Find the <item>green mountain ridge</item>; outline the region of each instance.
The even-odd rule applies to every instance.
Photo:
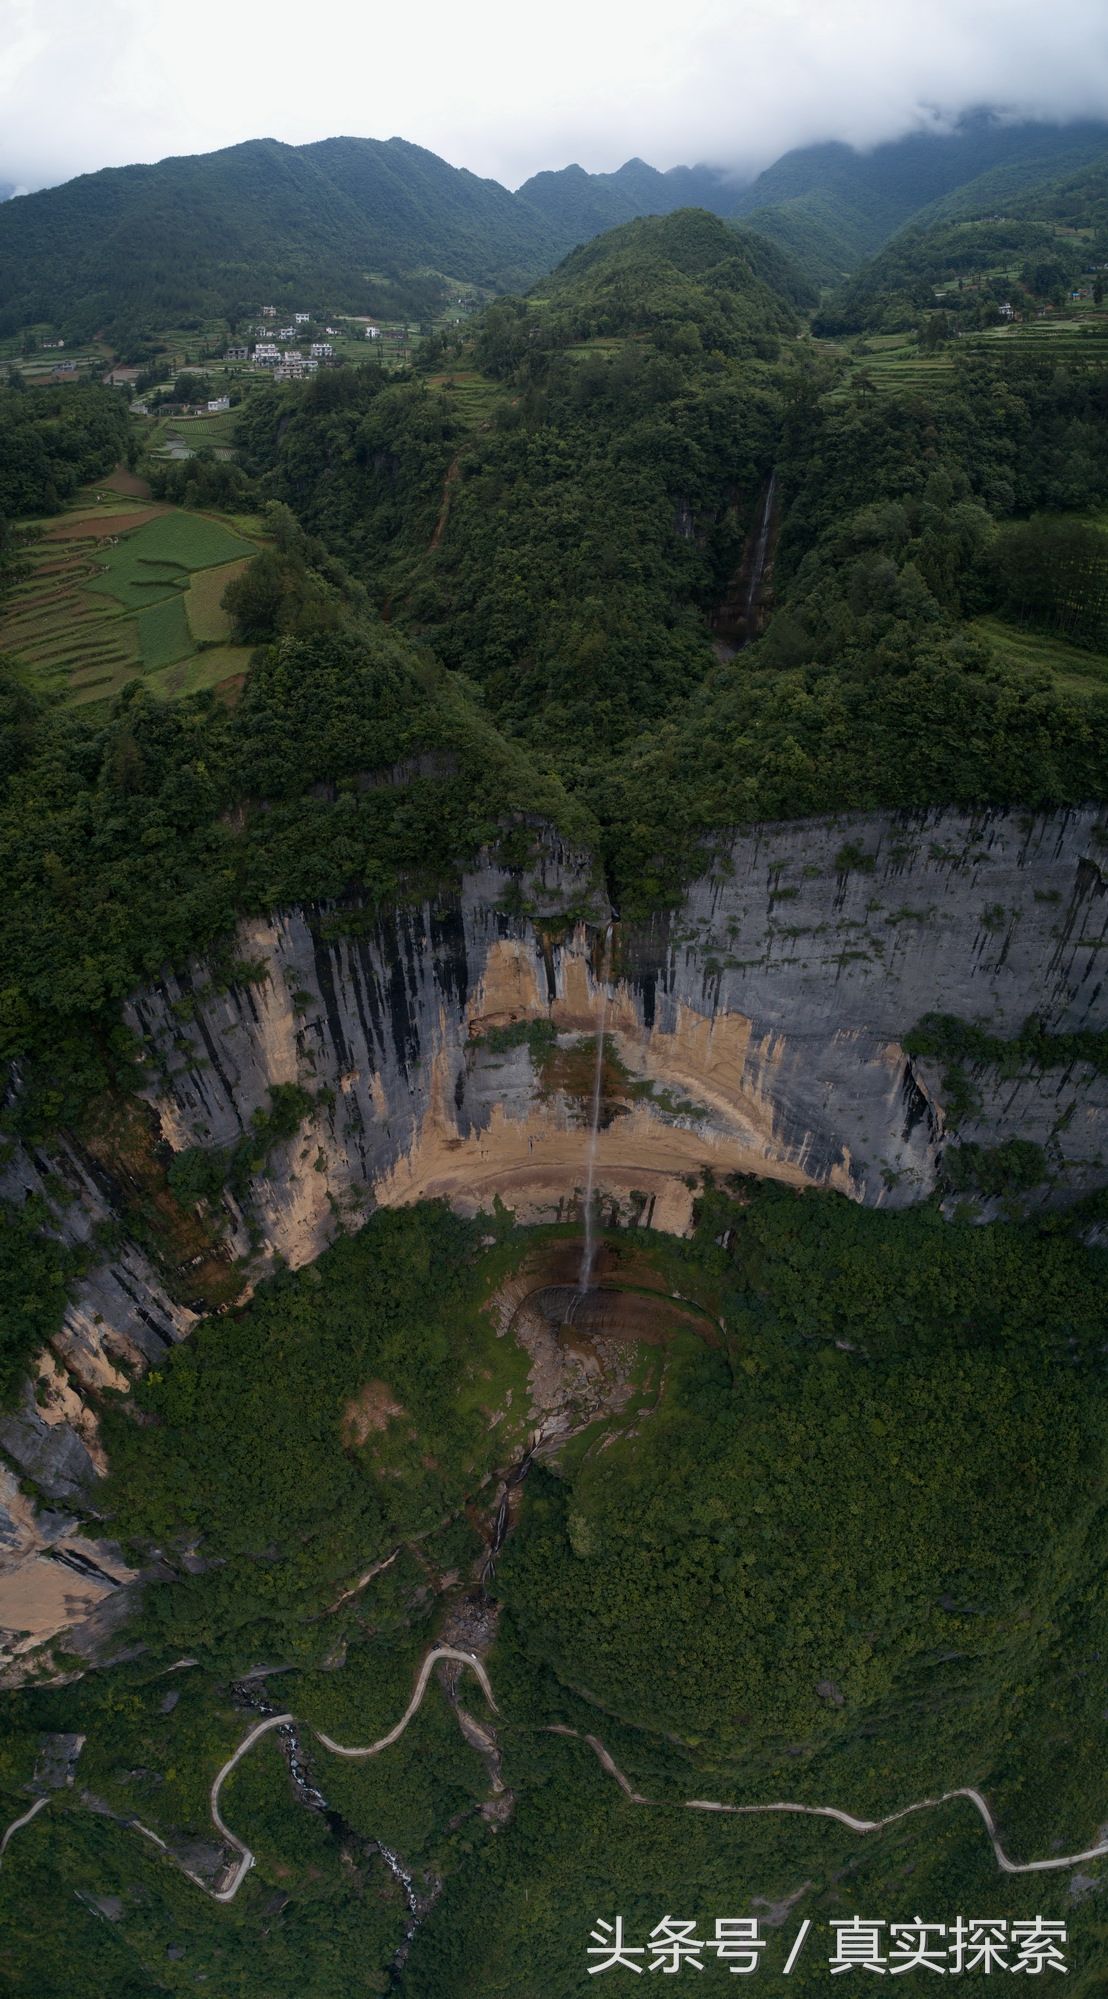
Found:
[[[265,138],[204,155],[100,172],[4,205],[0,221],[0,329],[53,319],[84,335],[127,322],[171,323],[184,314],[241,310],[269,297],[285,308],[326,299],[332,308],[380,310],[381,279],[403,279],[401,307],[418,310],[423,301],[412,274],[444,265],[451,275],[498,288],[536,273],[557,254],[542,222],[499,185],[473,176],[404,141],[349,140],[338,138],[299,149]]]
[[[612,175],[585,175],[578,167],[534,177],[518,191],[534,206],[541,207],[552,226],[579,241],[596,216],[612,227],[625,218],[627,203],[637,203],[640,214],[697,205],[758,230],[799,260],[811,278],[830,283],[858,265],[922,209],[941,201],[957,201],[962,190],[993,173],[999,186],[1018,187],[1064,166],[1078,168],[1108,146],[1108,126],[1098,120],[1065,126],[1028,122],[1006,123],[983,110],[964,119],[950,133],[920,132],[861,151],[836,140],[791,150],[745,186],[725,169],[704,165],[658,173],[634,159]]]
[[[836,283],[930,205],[986,198],[989,185],[1009,190],[1086,164],[1108,147],[1108,124],[1007,124],[980,112],[948,134],[920,133],[860,153],[839,142],[794,149],[744,187],[727,169],[703,163],[660,172],[636,156],[613,173],[591,174],[576,165],[534,176],[513,193],[406,141],[335,137],[296,148],[264,137],[208,154],[109,169],[0,204],[0,334],[47,322],[80,339],[102,331],[110,340],[152,326],[249,311],[265,297],[287,310],[312,305],[330,310],[426,314],[441,300],[444,277],[496,291],[523,289],[579,244],[638,217],[697,206],[756,231],[793,257],[816,283]]]

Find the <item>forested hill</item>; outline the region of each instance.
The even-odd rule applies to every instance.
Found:
[[[412,311],[437,301],[440,285],[427,279],[428,271],[492,287],[523,283],[554,262],[558,247],[542,218],[497,183],[480,179],[405,141],[337,138],[299,148],[261,139],[213,153],[102,171],[0,206],[0,332],[47,320],[82,338],[97,330],[173,324],[202,312],[232,312],[269,299],[280,307]]]
[[[700,211],[626,225],[576,252],[527,298],[498,299],[467,332],[429,344],[413,381],[394,384],[374,369],[253,397],[239,427],[243,460],[264,494],[286,503],[353,568],[391,619],[482,691],[488,716],[584,801],[604,827],[609,869],[622,907],[643,906],[671,879],[684,841],[752,817],[935,802],[1067,802],[1100,794],[1108,761],[1108,709],[1096,662],[1059,673],[1014,666],[977,619],[988,611],[1067,633],[1068,576],[1083,563],[1103,577],[1103,535],[1065,523],[1025,526],[1027,514],[1102,507],[1108,499],[1103,377],[1060,375],[1008,350],[976,356],[950,380],[878,401],[836,386],[839,361],[796,333],[789,266],[757,238]],[[776,608],[764,635],[733,658],[713,647],[713,623],[739,580],[776,469]],[[1013,580],[1032,562],[1047,580],[1030,612]],[[1090,622],[1079,643],[1100,649],[1108,632]]]
[[[949,134],[918,133],[860,152],[839,144],[808,147],[786,154],[737,196],[730,210],[804,260],[813,275],[825,278],[853,268],[924,208],[971,185],[985,174],[1004,173],[1009,190],[1082,166],[1108,148],[1108,125],[1100,121],[1061,126],[1036,123],[1010,124],[982,112],[966,118]],[[831,261],[831,268],[816,269],[821,248]]]
[[[804,309],[815,303],[815,292],[796,265],[773,245],[751,230],[741,229],[701,209],[687,208],[666,216],[637,219],[578,247],[540,287],[543,302],[573,317],[581,334],[638,331],[675,318],[682,309],[696,323],[705,345],[713,344],[712,322],[722,309],[733,322],[741,318],[750,330],[765,334],[796,331],[790,308]],[[721,328],[717,343],[724,352],[734,347],[734,338]]]
[[[1108,146],[1094,162],[1074,171],[1064,171],[1012,192],[1008,173],[991,174],[931,209],[920,223],[902,230],[875,257],[826,301],[815,324],[817,331],[833,336],[865,329],[893,332],[917,325],[923,315],[939,310],[954,328],[995,325],[1001,303],[1020,316],[1062,304],[1074,288],[1091,294],[1108,259]]]
[[[838,142],[790,150],[748,185],[718,167],[677,168],[664,175],[634,159],[612,174],[586,174],[577,166],[535,176],[519,192],[541,211],[565,248],[635,215],[665,212],[695,204],[727,217],[740,218],[794,256],[813,280],[832,282],[876,252],[890,236],[933,203],[966,195],[986,175],[991,176],[991,192],[1010,196],[1033,182],[1080,168],[1108,147],[1108,125],[1097,121],[1066,126],[1002,123],[985,111],[964,119],[951,133],[914,133],[863,153]]]
[[[444,277],[501,290],[523,289],[575,246],[635,218],[696,206],[745,223],[793,255],[811,280],[836,282],[932,203],[966,199],[975,184],[1011,195],[1033,182],[1076,171],[1108,148],[1108,125],[1009,125],[982,113],[945,135],[916,134],[861,154],[837,143],[791,151],[745,188],[723,167],[682,165],[663,174],[637,157],[610,174],[588,174],[578,166],[536,175],[514,194],[400,139],[333,138],[300,148],[258,139],[217,152],[104,171],[0,204],[0,335],[41,322],[79,339],[98,331],[123,343],[137,331],[251,308],[266,298],[280,307],[410,314],[431,312],[441,299]]]

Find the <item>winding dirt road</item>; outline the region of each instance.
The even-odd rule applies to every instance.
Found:
[[[9,1824],[0,1839],[0,1861],[11,1838],[18,1830],[29,1823],[44,1807],[49,1801],[49,1794],[38,1799],[29,1810]]]
[[[787,1801],[742,1805],[702,1800],[671,1801],[653,1799],[635,1791],[599,1738],[556,1723],[548,1727],[549,1733],[584,1741],[632,1804],[660,1808],[678,1808],[735,1815],[788,1813],[829,1818],[862,1835],[878,1831],[914,1814],[936,1808],[959,1797],[969,1800],[979,1812],[990,1838],[1000,1871],[1010,1875],[1059,1870],[1108,1855],[1108,1838],[1078,1854],[1022,1863],[1013,1862],[1005,1853],[997,1836],[995,1821],[984,1797],[973,1787],[961,1787],[934,1797],[917,1801],[885,1817],[871,1820],[859,1818],[838,1808]]]
[[[387,1734],[368,1746],[348,1747],[339,1744],[318,1730],[313,1730],[321,1744],[331,1752],[348,1759],[365,1759],[379,1754],[397,1741],[421,1706],[433,1667],[442,1659],[453,1660],[473,1670],[491,1707],[496,1711],[496,1704],[484,1665],[475,1655],[451,1646],[433,1646],[424,1658],[407,1708],[401,1718]],[[233,1876],[221,1890],[208,1890],[216,1901],[231,1902],[254,1861],[255,1855],[227,1826],[219,1811],[219,1796],[223,1783],[240,1760],[266,1732],[296,1720],[290,1712],[267,1717],[253,1727],[214,1779],[210,1791],[210,1806],[213,1822],[222,1836],[240,1857]]]
[[[885,1817],[866,1820],[835,1807],[787,1801],[746,1805],[697,1799],[680,1801],[655,1800],[635,1790],[598,1737],[553,1723],[546,1732],[584,1741],[632,1804],[659,1809],[681,1809],[737,1815],[787,1813],[832,1819],[857,1834],[873,1833],[913,1815],[961,1798],[973,1804],[985,1826],[1000,1870],[1009,1875],[1062,1870],[1108,1855],[1108,1840],[1075,1854],[1022,1863],[1011,1860],[1000,1844],[993,1816],[984,1797],[973,1787],[962,1787],[911,1804]],[[425,1655],[407,1709],[390,1732],[365,1747],[347,1747],[315,1729],[317,1740],[331,1752],[353,1760],[378,1755],[400,1738],[422,1703],[433,1667],[442,1658],[456,1661],[473,1669],[492,1710],[498,1711],[487,1672],[477,1655],[449,1646],[435,1646]],[[218,1901],[231,1901],[253,1863],[254,1855],[228,1828],[217,1810],[221,1784],[241,1758],[265,1732],[293,1719],[290,1714],[269,1717],[254,1727],[218,1774],[211,1788],[211,1815],[220,1832],[241,1856],[234,1877],[222,1891],[211,1891]]]
[[[599,1738],[560,1724],[550,1724],[545,1732],[585,1742],[631,1804],[656,1809],[684,1809],[741,1816],[786,1813],[831,1819],[860,1835],[876,1832],[917,1813],[938,1808],[959,1798],[970,1802],[982,1818],[1000,1871],[1009,1875],[1061,1871],[1108,1855],[1108,1838],[1078,1853],[1021,1863],[1011,1860],[1000,1844],[993,1815],[984,1797],[974,1787],[960,1787],[934,1797],[914,1802],[880,1819],[863,1819],[836,1807],[787,1801],[745,1805],[703,1800],[656,1800],[636,1791]],[[441,1660],[450,1660],[472,1669],[493,1712],[498,1711],[485,1665],[475,1654],[449,1645],[433,1646],[424,1657],[406,1710],[391,1730],[370,1745],[352,1747],[339,1744],[319,1730],[313,1730],[320,1744],[334,1754],[350,1759],[365,1759],[379,1754],[398,1741],[422,1704],[433,1668]],[[222,1837],[240,1857],[234,1873],[222,1890],[211,1889],[188,1869],[189,1877],[220,1903],[231,1902],[254,1863],[255,1855],[228,1827],[219,1810],[219,1794],[228,1775],[263,1735],[296,1719],[290,1712],[268,1716],[253,1727],[217,1774],[210,1788],[211,1819]],[[0,1841],[0,1858],[14,1833],[30,1822],[50,1800],[45,1796],[7,1827]],[[164,1848],[164,1842],[135,1823],[135,1827]]]

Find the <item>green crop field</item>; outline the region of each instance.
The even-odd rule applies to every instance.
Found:
[[[90,578],[88,588],[106,591],[130,608],[141,609],[165,595],[188,588],[189,573],[254,554],[254,546],[208,516],[169,508],[131,531],[123,534],[97,565],[99,573]]]
[[[233,444],[238,413],[237,409],[206,416],[191,418],[175,417],[166,424],[166,434],[174,433],[194,452],[204,447],[219,448],[230,448]]]
[[[32,524],[26,554],[27,571],[6,598],[0,622],[0,647],[37,689],[67,703],[80,705],[108,700],[129,680],[141,676],[167,698],[237,680],[245,670],[250,649],[229,645],[230,627],[220,601],[227,584],[259,548],[250,523],[156,505],[136,494],[119,493],[105,483],[85,491],[62,515]]]
[[[144,668],[153,671],[177,663],[194,649],[182,595],[175,594],[139,611],[137,617],[141,657]]]

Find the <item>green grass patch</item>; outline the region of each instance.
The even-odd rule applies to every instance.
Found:
[[[196,573],[189,584],[185,600],[189,627],[196,640],[223,642],[230,637],[230,621],[222,606],[222,598],[229,582],[242,573],[246,565],[244,560],[220,565]]]
[[[1024,671],[1048,672],[1056,687],[1085,698],[1095,698],[1108,693],[1108,655],[1089,651],[1058,638],[1008,624],[997,618],[980,618],[970,628],[986,640],[994,654],[1004,666]]]

